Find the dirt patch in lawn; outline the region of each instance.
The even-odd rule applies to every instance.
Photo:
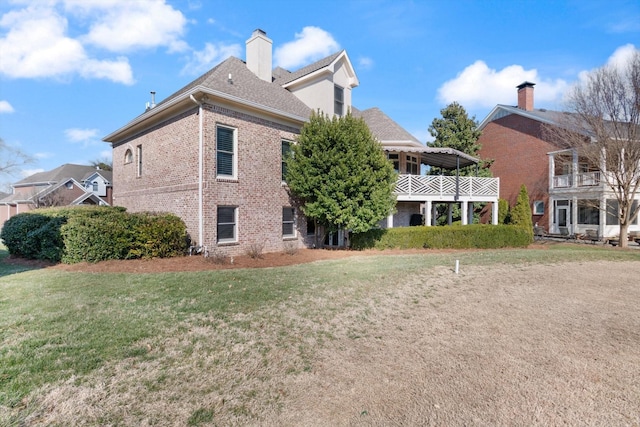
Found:
[[[426,426],[563,425],[619,425],[640,426],[640,318],[636,312],[640,301],[640,262],[588,261],[543,265],[462,266],[458,275],[448,266],[437,266],[418,273],[331,288],[320,295],[290,299],[255,313],[239,313],[231,319],[214,318],[203,313],[180,327],[183,332],[147,340],[149,353],[142,359],[131,358],[106,367],[79,381],[75,378],[51,388],[38,398],[41,411],[25,425],[240,425],[289,426],[422,425]],[[348,256],[354,253],[313,251],[313,255]]]

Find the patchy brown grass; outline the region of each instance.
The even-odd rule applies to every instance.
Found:
[[[131,357],[86,376],[43,388],[30,404],[39,406],[26,425],[250,425],[273,426],[429,425],[519,425],[536,426],[559,425],[640,426],[640,285],[640,262],[594,262],[564,264],[479,267],[462,265],[458,276],[450,268],[436,267],[397,282],[392,278],[385,279],[389,287],[363,284],[333,288],[308,298],[288,300],[257,313],[240,313],[226,319],[200,314],[163,335],[141,343],[141,357]]]

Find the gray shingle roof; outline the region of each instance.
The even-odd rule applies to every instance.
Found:
[[[180,95],[199,86],[226,94],[244,100],[300,117],[307,118],[311,115],[311,109],[289,91],[283,88],[278,84],[267,82],[259,78],[247,68],[245,62],[235,57],[230,57],[206,73],[160,102],[159,106]],[[230,83],[229,74],[232,78]]]
[[[274,83],[280,85],[284,85],[302,77],[312,73],[330,65],[344,50],[342,50],[331,55],[316,62],[306,66],[294,72],[291,72],[287,74],[281,72],[286,70],[280,68],[278,71],[279,77],[274,76],[275,78]]]
[[[90,173],[92,173],[96,171],[95,167],[91,166],[71,164],[64,164],[52,170],[34,174],[15,183],[14,186],[27,186],[39,183],[56,183],[64,179],[74,178],[77,182],[82,182],[82,179]]]
[[[389,117],[377,107],[376,107],[361,111],[354,107],[352,107],[352,115],[355,117],[363,118],[373,134],[381,143],[390,142],[412,142],[422,145],[417,139]]]

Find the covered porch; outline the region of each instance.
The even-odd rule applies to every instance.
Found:
[[[389,228],[414,225],[418,225],[418,216],[420,216],[419,223],[429,226],[436,224],[436,204],[448,204],[448,223],[451,224],[454,205],[458,205],[461,213],[461,223],[465,225],[473,223],[474,203],[491,203],[491,221],[495,226],[498,222],[499,179],[468,176],[460,176],[460,168],[477,165],[480,160],[454,149],[411,145],[407,146],[384,147],[388,157],[393,162],[395,170],[399,173],[395,191],[397,198],[397,212],[389,216],[384,227]],[[455,175],[425,175],[419,174],[428,167],[435,167],[455,171]]]

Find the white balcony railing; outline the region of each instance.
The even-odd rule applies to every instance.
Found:
[[[596,186],[600,185],[601,179],[599,170],[594,172],[589,172],[577,174],[575,181],[577,187],[587,187]],[[573,186],[574,182],[574,175],[557,175],[553,177],[553,188],[568,188]]]
[[[452,198],[456,196],[456,176],[450,176],[406,175],[402,174],[398,176],[395,193],[399,196],[422,197],[430,197],[442,199]],[[459,177],[459,191],[458,195],[461,197],[478,197],[497,198],[499,194],[499,178]]]

